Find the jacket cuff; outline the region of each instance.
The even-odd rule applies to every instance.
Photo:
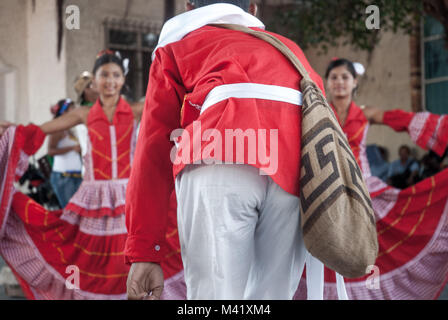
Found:
[[[168,251],[167,244],[165,240],[159,240],[150,239],[140,236],[128,236],[126,241],[125,252],[125,264],[131,264],[137,262],[147,262],[160,263],[164,260],[166,255]]]
[[[42,146],[45,139],[46,135],[39,127],[33,124],[30,124],[26,126],[20,125],[17,127],[16,140],[18,146],[23,149],[26,154],[30,156],[36,153]]]

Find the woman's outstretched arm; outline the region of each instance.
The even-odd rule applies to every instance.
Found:
[[[89,108],[85,107],[79,107],[57,118],[47,122],[38,127],[46,134],[52,134],[66,130],[71,128],[86,121],[89,110]],[[8,127],[16,125],[16,124],[6,121],[0,121],[0,138],[8,128]]]
[[[43,132],[47,134],[52,134],[66,130],[67,130],[79,124],[84,123],[88,112],[88,107],[79,107],[68,112],[57,118],[53,120],[47,122],[41,125],[40,127]]]
[[[381,109],[376,107],[368,106],[362,106],[361,108],[368,121],[373,124],[383,124],[384,110]]]

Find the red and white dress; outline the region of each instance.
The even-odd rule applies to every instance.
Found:
[[[0,179],[1,183],[0,230],[0,253],[15,274],[29,299],[126,299],[126,281],[129,269],[124,260],[124,246],[127,235],[124,206],[127,183],[136,143],[136,124],[131,107],[121,98],[117,105],[112,123],[109,122],[99,102],[94,105],[88,115],[88,151],[84,158],[85,170],[83,182],[64,210],[49,211],[25,195],[15,190],[13,184],[24,172],[28,165],[28,157],[37,151],[43,142],[45,135],[39,128],[33,125],[10,128],[0,140]],[[75,275],[79,270],[79,282],[75,280]],[[70,284],[80,286],[76,290]]]
[[[361,168],[371,196],[376,219],[379,244],[379,253],[375,265],[365,277],[357,279],[344,279],[349,299],[437,299],[448,280],[448,169],[403,190],[392,188],[376,177],[371,175],[366,153],[366,140],[369,124],[361,109],[352,101],[343,130],[346,134],[354,154]],[[424,149],[431,149],[440,155],[445,151],[448,141],[448,116],[435,115],[427,112],[414,113],[401,110],[393,110],[384,112],[383,123],[397,131],[407,131],[414,142]],[[334,272],[326,268],[324,295],[325,299],[337,299],[337,293]],[[295,295],[295,299],[305,299],[307,294],[303,278]]]

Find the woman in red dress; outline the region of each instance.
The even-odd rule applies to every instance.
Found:
[[[448,141],[448,116],[440,116],[425,112],[415,113],[398,110],[385,111],[372,107],[358,107],[353,100],[353,92],[357,85],[357,74],[352,63],[344,59],[331,61],[326,73],[327,87],[331,97],[331,105],[348,139],[353,152],[361,168],[370,193],[376,217],[379,246],[379,252],[375,265],[366,271],[367,275],[359,279],[344,279],[349,299],[436,299],[446,284],[448,272],[448,169],[403,190],[392,188],[371,174],[366,154],[366,140],[369,123],[386,125],[397,131],[407,131],[414,142],[424,149],[430,149],[440,155],[444,154]],[[337,293],[334,272],[326,268],[324,295],[325,299],[337,299]],[[295,297],[301,299],[306,297],[306,288],[302,281]]]
[[[97,58],[93,71],[95,84],[100,97],[92,107],[79,107],[56,119],[39,126],[15,126],[5,122],[1,123],[0,160],[0,253],[13,271],[29,299],[126,299],[126,281],[129,268],[125,263],[123,252],[127,233],[125,225],[125,194],[137,138],[137,123],[141,120],[142,104],[131,107],[120,95],[125,81],[125,70],[122,59],[112,52],[106,51]],[[39,149],[46,135],[69,129],[79,124],[86,124],[88,131],[87,153],[84,159],[85,171],[82,184],[64,209],[59,211],[49,211],[25,195],[14,190],[13,182],[22,175],[28,164],[28,157]],[[170,278],[169,258],[164,270]]]

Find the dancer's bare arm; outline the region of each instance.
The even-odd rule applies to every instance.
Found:
[[[361,108],[369,122],[373,123],[374,124],[383,124],[383,120],[384,112],[383,110],[376,107],[369,106],[365,106]]]
[[[40,126],[41,130],[46,134],[52,134],[67,130],[79,124],[86,123],[89,110],[89,107],[79,107],[57,118],[52,120],[45,123]],[[8,128],[17,124],[6,121],[0,121],[0,138]]]
[[[89,107],[78,107],[55,119],[47,122],[40,126],[42,131],[47,134],[51,134],[67,130],[79,124],[86,123],[89,110]]]
[[[129,300],[159,300],[162,294],[164,286],[164,278],[162,269],[159,264],[150,262],[138,262],[132,264],[128,275],[127,284],[127,295]]]

